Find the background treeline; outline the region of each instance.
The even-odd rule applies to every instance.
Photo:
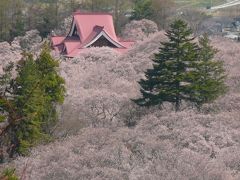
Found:
[[[27,30],[37,29],[40,33],[42,37],[46,37],[53,29],[57,29],[61,24],[65,17],[69,17],[74,11],[78,9],[82,11],[98,11],[109,12],[113,14],[114,19],[117,32],[119,33],[122,26],[126,24],[130,20],[130,16],[133,15],[135,19],[147,18],[153,20],[157,22],[159,26],[164,27],[166,18],[171,11],[169,10],[173,8],[173,1],[157,0],[133,0],[129,1],[121,0],[0,0],[0,41],[9,41],[13,40],[15,36],[23,35]],[[134,9],[136,13],[133,14]]]
[[[149,19],[157,23],[158,27],[161,29],[166,29],[169,23],[178,16],[187,21],[195,33],[195,32],[199,33],[201,27],[200,26],[202,22],[210,17],[205,11],[201,11],[207,7],[199,5],[193,8],[190,2],[186,4],[185,3],[173,0],[128,0],[130,1],[122,0],[0,0],[0,41],[12,41],[17,36],[22,35],[27,31],[34,29],[37,29],[42,37],[46,37],[55,29],[59,29],[62,25],[64,19],[70,16],[74,11],[78,10],[92,12],[100,11],[101,12],[108,12],[113,14],[115,26],[117,33],[121,34],[122,27],[131,20]],[[235,17],[239,16],[239,6],[230,8],[222,9],[211,14],[211,16],[220,16]],[[214,2],[214,4],[219,4],[220,2]]]

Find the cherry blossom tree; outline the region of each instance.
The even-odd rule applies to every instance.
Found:
[[[158,27],[156,23],[150,20],[144,19],[140,20],[134,20],[127,24],[126,24],[124,29],[122,33],[122,36],[130,39],[137,40],[141,40],[145,39],[150,35],[155,33],[158,32]]]
[[[161,111],[151,108],[147,110],[133,108],[130,100],[139,96],[139,86],[137,82],[152,65],[151,59],[158,50],[159,42],[165,40],[164,32],[158,32],[137,43],[127,54],[121,54],[108,48],[93,48],[74,59],[61,59],[60,71],[66,82],[67,94],[63,106],[59,106],[60,120],[53,133],[58,137],[65,137],[46,145],[41,145],[33,149],[29,157],[20,157],[10,164],[0,164],[0,170],[8,166],[15,167],[19,175],[25,169],[25,178],[38,180],[47,179],[126,179],[134,180],[141,179],[162,179],[171,180],[175,179],[238,180],[240,176],[239,164],[240,160],[240,124],[239,120],[240,96],[240,64],[239,60],[240,54],[240,48],[239,43],[219,37],[211,37],[212,45],[219,50],[215,58],[224,62],[224,67],[228,76],[226,82],[229,89],[226,95],[221,97],[214,103],[204,105],[201,112],[188,108],[180,112],[174,113],[166,103]],[[12,55],[5,61],[14,60],[16,51],[9,45],[4,46],[7,51],[1,51],[1,56]],[[127,127],[129,120],[137,123],[132,126]]]

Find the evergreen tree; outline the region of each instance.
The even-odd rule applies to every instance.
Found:
[[[170,41],[161,43],[161,46],[159,50],[159,53],[155,54],[155,58],[153,60],[153,69],[148,69],[146,73],[146,79],[141,79],[139,83],[141,87],[142,98],[134,100],[138,105],[145,106],[161,105],[164,101],[170,102],[175,105],[175,110],[178,111],[180,107],[182,100],[189,100],[189,83],[191,83],[189,76],[190,75],[190,71],[194,66],[195,62],[197,58],[197,51],[198,47],[193,41],[192,32],[184,21],[180,20],[175,20],[170,26],[170,30],[167,31],[166,35]]]
[[[58,72],[59,62],[51,57],[50,52],[50,50],[47,44],[45,44],[41,54],[40,53],[40,57],[36,60],[36,64],[41,77],[41,86],[48,100],[48,105],[45,110],[46,110],[44,114],[43,112],[44,118],[44,124],[43,124],[45,132],[50,133],[51,129],[52,126],[56,123],[57,117],[56,107],[58,103],[63,103],[64,99],[65,88],[64,85],[65,82],[63,78],[58,75]]]
[[[18,116],[22,119],[16,125],[12,127],[12,132],[16,132],[12,138],[12,143],[15,147],[12,151],[13,154],[16,149],[19,153],[23,154],[27,153],[27,149],[32,146],[36,144],[41,140],[42,136],[41,128],[43,121],[42,117],[41,117],[44,112],[46,103],[47,105],[47,99],[45,94],[40,84],[41,82],[41,77],[34,60],[32,56],[28,56],[22,63],[18,70],[19,73],[17,79],[16,77],[15,92],[16,96],[15,101],[15,106],[18,112]]]
[[[24,118],[21,120],[14,129],[16,133],[16,140],[15,144],[19,143],[17,151],[22,154],[26,153],[29,147],[31,147],[47,136],[50,132],[57,119],[56,105],[63,102],[65,90],[64,85],[64,80],[58,74],[57,69],[59,65],[58,61],[57,61],[51,57],[50,52],[46,45],[45,45],[38,59],[34,61],[31,55],[26,58],[23,62],[19,69],[19,74],[16,80],[16,106],[19,111],[19,116]]]
[[[49,49],[44,47],[38,59],[34,60],[32,54],[26,54],[23,59],[19,62],[17,70],[18,73],[16,79],[13,79],[11,75],[12,65],[10,65],[5,70],[5,74],[0,77],[0,83],[2,87],[0,90],[0,110],[1,114],[0,119],[6,123],[6,127],[0,133],[0,150],[2,145],[1,140],[4,139],[9,146],[8,153],[11,158],[15,153],[26,154],[28,153],[28,149],[33,146],[44,140],[47,140],[50,136],[51,129],[57,120],[56,106],[63,102],[65,90],[64,81],[58,74],[58,69],[59,63],[51,57]],[[5,135],[9,138],[4,138]]]
[[[214,57],[217,52],[217,49],[216,49],[210,45],[210,41],[207,35],[205,34],[204,36],[199,39],[198,61],[196,65],[195,72],[193,73],[193,77],[191,89],[191,101],[195,103],[195,105],[199,108],[205,103],[209,103],[216,99],[218,97],[226,92],[226,86],[224,83],[225,77],[225,72],[223,66],[223,62],[214,60]]]
[[[211,102],[221,95],[225,93],[226,89],[224,82],[225,76],[222,62],[213,60],[214,56],[218,51],[212,47],[208,38],[206,35],[199,39],[199,45],[193,42],[192,33],[191,29],[189,29],[184,21],[180,20],[175,20],[170,26],[170,30],[168,30],[166,34],[169,40],[170,41],[161,43],[161,47],[159,49],[159,53],[155,54],[153,69],[148,69],[146,73],[146,79],[141,79],[139,83],[141,87],[142,98],[134,100],[138,105],[145,106],[162,105],[163,102],[169,102],[174,104],[176,112],[179,110],[182,101],[193,103],[198,109],[205,103]]]

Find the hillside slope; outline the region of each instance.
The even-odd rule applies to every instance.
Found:
[[[120,55],[106,48],[96,48],[82,57],[61,62],[61,74],[65,77],[68,90],[66,101],[62,109],[62,120],[56,131],[58,136],[65,136],[76,133],[63,139],[45,146],[40,146],[34,149],[29,157],[22,157],[13,162],[19,173],[27,166],[26,179],[44,180],[49,179],[54,180],[79,179],[83,180],[88,179],[128,179],[133,180],[154,179],[173,180],[177,179],[184,180],[190,179],[199,180],[240,180],[240,171],[239,167],[240,161],[240,123],[239,119],[240,99],[240,75],[239,71],[240,65],[240,44],[218,37],[213,38],[213,45],[220,50],[217,56],[219,60],[224,60],[226,71],[228,75],[227,83],[229,87],[229,92],[215,103],[206,105],[201,114],[190,109],[176,113],[167,108],[163,110],[153,109],[147,112],[134,107],[129,99],[139,96],[139,88],[136,81],[144,75],[144,71],[151,66],[151,55],[158,50],[159,41],[166,38],[161,32],[140,43],[126,55]],[[130,128],[125,126],[127,119],[138,122],[136,126]]]

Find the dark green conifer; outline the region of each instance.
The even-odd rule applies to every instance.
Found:
[[[182,100],[186,100],[189,98],[188,94],[188,88],[190,81],[188,77],[189,73],[189,70],[193,68],[195,62],[197,57],[197,51],[198,47],[193,41],[192,32],[185,22],[181,20],[175,20],[170,26],[170,30],[167,31],[166,35],[168,38],[168,42],[162,42],[159,49],[159,53],[155,54],[155,58],[153,60],[153,69],[148,69],[146,73],[146,79],[141,79],[139,83],[141,87],[142,98],[134,100],[138,105],[145,106],[160,105],[166,101],[174,104],[175,110],[178,111],[180,107]]]
[[[205,103],[211,102],[221,95],[225,93],[226,89],[224,82],[225,76],[222,62],[213,60],[215,54],[218,51],[212,47],[207,36],[205,35],[199,39],[199,45],[193,42],[192,32],[184,21],[180,20],[176,20],[171,24],[170,28],[167,32],[168,41],[161,43],[161,47],[159,49],[159,53],[155,54],[155,58],[153,60],[154,64],[152,69],[148,69],[146,73],[146,79],[141,79],[139,83],[141,87],[142,98],[134,100],[139,106],[147,106],[162,105],[163,102],[169,102],[173,104],[177,112],[179,110],[182,101],[193,103],[198,109]]]
[[[56,107],[58,103],[63,103],[64,99],[65,89],[64,85],[65,81],[62,77],[58,75],[59,62],[53,58],[52,58],[50,54],[50,50],[47,44],[45,44],[43,49],[39,57],[36,61],[36,64],[41,77],[41,86],[48,100],[48,104],[47,104],[45,109],[45,113],[43,113],[44,117],[44,124],[43,124],[45,132],[50,133],[51,131],[51,127],[56,123],[57,117]]]
[[[13,108],[16,115],[14,117],[8,118],[12,119],[8,129],[8,133],[10,136],[12,147],[11,145],[10,156],[17,152],[24,155],[28,153],[28,149],[49,137],[50,132],[51,134],[51,129],[57,121],[57,116],[56,107],[58,104],[63,102],[65,90],[64,85],[64,80],[58,74],[58,69],[59,64],[56,60],[51,57],[49,49],[43,48],[42,52],[37,60],[34,60],[32,55],[27,54],[24,58],[19,64],[17,70],[18,74],[13,84],[13,90],[12,94]],[[8,109],[7,108],[3,109],[8,112],[12,116]]]
[[[14,144],[15,148],[19,153],[23,154],[27,153],[27,149],[32,146],[36,144],[42,137],[42,131],[41,127],[43,122],[42,115],[44,112],[44,107],[46,103],[47,105],[47,100],[45,94],[42,89],[40,85],[41,81],[41,77],[36,65],[35,61],[33,60],[32,56],[28,55],[19,67],[18,70],[18,76],[16,79],[15,90],[14,95],[15,93],[15,106],[18,112],[18,115],[20,119],[16,122],[15,126],[12,127],[12,131],[16,133],[13,135],[11,144]]]
[[[191,94],[191,98],[190,100],[199,108],[205,103],[209,103],[213,101],[218,97],[226,92],[226,85],[224,84],[225,76],[226,78],[225,72],[223,66],[223,62],[214,60],[214,56],[218,51],[214,47],[210,45],[210,41],[206,33],[203,37],[199,38],[199,44],[198,59],[193,77],[192,85],[190,88],[192,93]]]

